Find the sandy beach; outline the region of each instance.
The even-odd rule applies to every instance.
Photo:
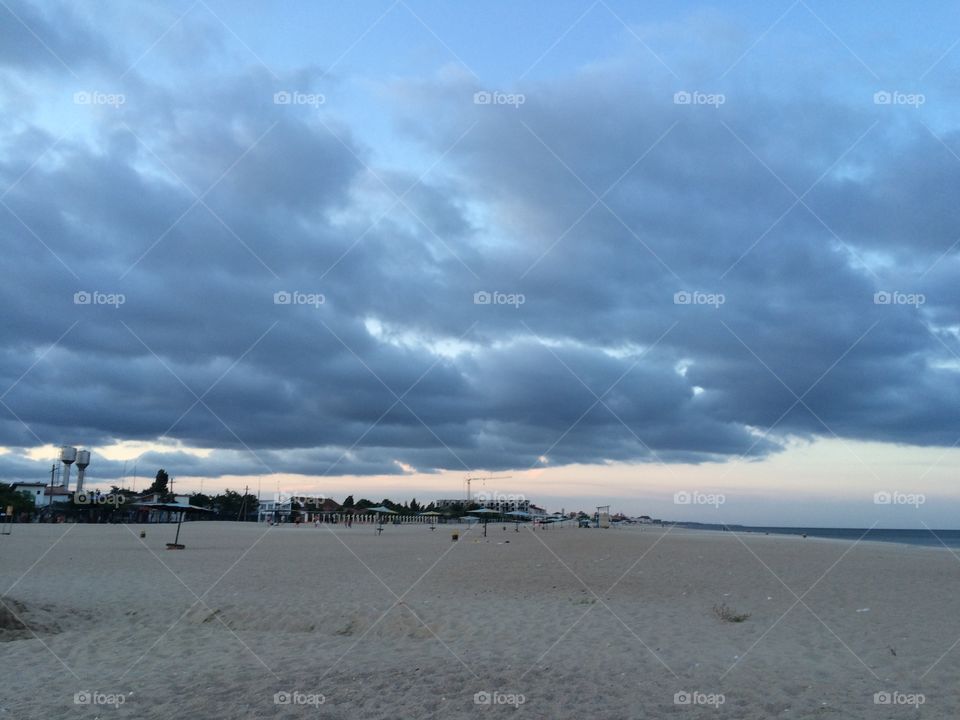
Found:
[[[370,526],[334,530],[210,522],[183,525],[184,551],[167,551],[175,526],[20,525],[0,541],[4,611],[0,651],[4,669],[1,718],[253,718],[286,717],[379,718],[516,716],[534,718],[602,717],[829,718],[955,717],[960,710],[955,679],[960,668],[959,559],[947,551],[886,544],[660,529],[556,529],[534,532],[491,524],[487,538],[475,527],[452,543],[453,527],[389,526],[380,537]],[[746,620],[723,621],[714,608],[723,605]]]

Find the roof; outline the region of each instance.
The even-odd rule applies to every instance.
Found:
[[[143,507],[153,509],[190,511],[201,512],[215,512],[214,510],[190,505],[182,505],[174,503],[131,503],[130,506],[135,507]]]

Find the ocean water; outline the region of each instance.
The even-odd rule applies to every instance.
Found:
[[[956,549],[960,549],[960,530],[894,529],[790,527],[767,527],[686,523],[678,523],[678,526],[694,529],[727,530],[740,534],[753,533],[761,533],[795,535],[856,541],[860,539],[864,540],[889,542],[912,545]]]

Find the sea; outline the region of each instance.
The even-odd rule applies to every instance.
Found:
[[[693,529],[702,529],[722,531],[730,531],[740,534],[752,533],[807,536],[812,537],[855,541],[860,540],[878,541],[920,546],[956,549],[960,549],[960,530],[922,529],[833,528],[811,527],[776,527],[708,524],[684,522],[678,522],[675,526]]]

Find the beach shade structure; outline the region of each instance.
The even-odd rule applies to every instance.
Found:
[[[177,528],[176,535],[173,543],[166,543],[167,549],[185,549],[185,545],[179,543],[179,538],[183,517],[187,512],[204,513],[211,513],[215,511],[204,508],[174,503],[137,503],[132,506],[143,508],[168,511],[170,513],[178,513]]]
[[[490,515],[498,515],[501,513],[499,511],[488,508],[480,508],[475,510],[469,510],[468,513],[475,514],[483,516],[484,530],[484,538],[487,534],[487,522]]]
[[[504,515],[509,517],[513,517],[515,521],[515,530],[519,532],[519,521],[522,519],[529,519],[531,515],[527,512],[517,510],[504,513]]]
[[[396,514],[398,513],[382,505],[367,509],[367,512],[377,513],[378,524],[377,529],[377,534],[381,534],[383,529],[382,522],[382,516],[386,514]]]

